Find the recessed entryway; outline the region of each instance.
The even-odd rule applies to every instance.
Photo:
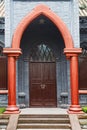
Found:
[[[29,93],[30,99],[30,107],[56,107],[57,105],[57,99],[56,82],[56,65],[55,58],[52,51],[48,46],[44,44],[39,44],[41,45],[38,45],[34,48],[32,50],[30,54],[30,77],[29,75],[30,79],[30,95]]]

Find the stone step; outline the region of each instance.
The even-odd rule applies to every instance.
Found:
[[[55,114],[50,115],[48,114],[35,114],[37,115],[33,114],[34,115],[26,114],[21,114],[19,117],[18,122],[17,129],[30,129],[28,130],[33,129],[40,129],[38,130],[42,129],[46,129],[44,130],[48,129],[52,129],[65,130],[71,130],[71,127],[69,118],[68,114],[57,114],[59,115]]]
[[[65,124],[69,123],[70,123],[70,122],[69,118],[19,118],[18,123],[59,123],[57,124],[62,123],[67,123]]]
[[[62,115],[61,114],[57,115],[42,115],[38,114],[40,115],[36,114],[37,115],[33,114],[33,115],[28,114],[30,115],[22,114],[23,115],[17,114],[10,114],[12,115],[1,114],[0,117],[0,129],[3,130],[27,130],[25,129],[32,130],[56,130],[54,129],[61,130],[86,130],[86,129],[81,126],[80,127],[81,123],[80,121],[82,121],[82,122],[87,119],[86,116],[82,116],[78,115],[78,116],[75,114],[68,114],[70,115],[66,114]],[[82,129],[80,128],[82,127]]]
[[[49,114],[51,115],[47,114],[32,114],[34,115],[30,114],[32,115],[28,114],[22,114],[21,113],[20,118],[22,117],[27,118],[69,118],[68,114],[57,114],[59,115],[55,114],[57,115],[53,114]]]
[[[42,123],[44,124],[19,124],[18,123],[17,128],[22,129],[70,129],[71,127],[71,125],[69,124],[46,124]]]
[[[71,130],[71,129],[57,129],[57,130]],[[48,129],[44,129],[44,128],[42,129],[39,128],[39,129],[37,129],[37,130],[48,130]],[[17,129],[17,130],[26,130],[26,129]],[[54,129],[49,129],[49,130],[54,130]],[[29,130],[32,130],[32,129],[29,129]],[[33,129],[33,130],[36,130],[36,129]]]
[[[8,119],[3,119],[1,120],[0,118],[0,125],[7,125],[8,123]]]
[[[0,114],[0,130],[6,130],[6,128],[9,122],[9,118],[11,116],[9,115]]]

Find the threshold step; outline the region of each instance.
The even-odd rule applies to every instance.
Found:
[[[45,114],[32,114],[34,115],[30,114],[32,115],[28,114],[22,114],[21,113],[20,118],[22,117],[29,118],[68,118],[69,117],[68,114],[57,114],[59,115],[55,114],[57,115],[51,114],[53,115]]]
[[[70,129],[56,129],[59,130],[72,130]],[[27,130],[27,129],[17,129],[18,130]],[[39,129],[33,129],[34,130],[43,130]],[[43,129],[44,130],[48,130],[48,129],[45,129],[43,127]],[[53,130],[55,129],[50,129],[49,130]],[[29,130],[32,130],[32,129],[28,129]]]
[[[19,124],[18,123],[17,128],[24,129],[24,128],[27,129],[31,128],[32,129],[36,129],[34,128],[39,129],[70,129],[71,127],[71,125],[69,124],[65,125],[67,124],[58,124],[60,125],[56,124],[55,125],[51,124],[29,124],[31,125],[27,124]]]
[[[35,129],[37,128],[34,129],[32,130],[44,130],[48,130],[48,129],[44,129],[45,128],[41,129]],[[70,129],[56,129],[59,130],[72,130]],[[26,129],[16,129],[19,130],[26,130]],[[49,130],[55,130],[53,129],[49,129]],[[27,129],[30,130],[31,130],[33,129]]]
[[[52,119],[50,118],[43,118],[45,119],[41,118],[33,118],[29,119],[25,118],[19,118],[18,123],[59,123],[57,124],[62,123],[70,123],[70,121],[67,117],[66,119],[62,118],[57,119],[53,118]]]

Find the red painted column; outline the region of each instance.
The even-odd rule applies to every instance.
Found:
[[[14,113],[12,114],[16,113],[19,113],[20,111],[16,104],[16,60],[19,55],[22,54],[21,49],[19,48],[4,48],[3,51],[4,54],[8,56],[8,107],[7,107],[5,112],[3,112],[9,114]]]
[[[8,106],[5,113],[19,113],[19,109],[16,105],[16,58],[17,57],[13,56],[8,55]]]
[[[82,111],[82,110],[79,104],[79,97],[78,82],[78,54],[73,54],[70,58],[70,74],[71,88],[71,105],[68,112],[71,113],[81,113]]]

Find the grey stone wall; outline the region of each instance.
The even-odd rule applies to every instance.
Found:
[[[5,39],[4,33],[5,27],[5,19],[2,17],[0,17],[0,46],[3,47],[4,47]]]
[[[0,46],[3,47],[4,47],[4,42],[5,42],[4,38],[4,34],[1,34],[0,37]]]
[[[79,97],[80,100],[80,104],[83,106],[87,106],[87,94],[83,94],[85,95],[81,94]]]
[[[86,17],[82,17],[78,18],[80,19],[80,44],[82,48],[82,44],[86,43],[85,44],[87,43],[87,15]]]
[[[87,16],[85,17],[80,17],[80,47],[81,47],[87,50],[86,48],[87,46]],[[79,99],[80,99],[80,103],[81,105],[85,105],[86,107],[87,103],[87,94],[80,94]],[[85,59],[86,61],[86,56]]]
[[[12,38],[14,31],[15,30],[17,26],[24,17],[29,13],[30,13],[33,8],[37,5],[42,3],[46,5],[51,8],[51,10],[59,16],[60,16],[60,18],[64,21],[68,28],[71,33],[71,34],[73,38],[75,47],[79,47],[79,23],[78,6],[78,0],[61,1],[38,1],[40,2],[29,1],[15,0],[17,1],[9,0],[5,0],[6,10],[6,15],[5,15],[6,17],[5,24],[6,22],[5,27],[6,34],[5,37],[5,45],[6,47],[10,47],[11,45]]]
[[[4,95],[0,95],[0,107],[2,107],[5,106],[3,107],[7,106],[8,102],[8,98],[7,94],[2,94]]]

